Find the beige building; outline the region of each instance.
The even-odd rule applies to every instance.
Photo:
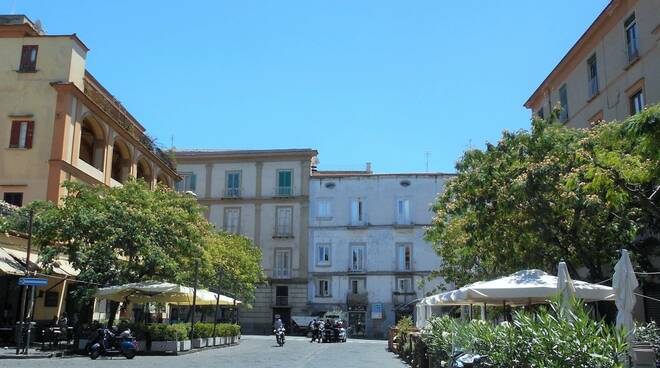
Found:
[[[49,200],[57,202],[63,196],[62,181],[77,180],[85,183],[118,186],[129,177],[143,178],[153,186],[158,181],[172,186],[178,178],[173,165],[165,153],[156,148],[140,123],[85,69],[88,47],[75,35],[47,35],[24,15],[0,16],[0,131],[0,198],[12,204],[20,206],[35,200]]]
[[[641,110],[644,106],[660,102],[660,0],[612,0],[586,31],[523,105],[528,108],[535,114],[541,117],[548,117],[553,107],[557,104],[562,105],[561,121],[572,127],[589,127],[590,123],[602,120],[620,120]]]
[[[241,312],[241,323],[244,332],[270,333],[274,314],[280,314],[286,324],[293,315],[309,315],[307,295],[308,271],[308,260],[309,180],[317,151],[309,149],[283,149],[279,150],[190,151],[176,151],[177,172],[184,179],[177,184],[177,190],[194,192],[201,204],[207,206],[207,217],[216,228],[245,235],[253,240],[263,253],[262,265],[269,283],[258,288],[253,308]]]

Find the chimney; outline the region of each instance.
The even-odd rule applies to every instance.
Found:
[[[372,164],[371,162],[367,162],[366,165],[366,169],[365,171],[370,174],[372,173]]]

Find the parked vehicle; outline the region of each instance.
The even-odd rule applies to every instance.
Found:
[[[284,327],[280,327],[274,331],[276,338],[277,343],[281,348],[285,343],[285,329]]]
[[[132,335],[130,329],[120,332],[115,331],[105,328],[101,328],[97,330],[95,338],[90,342],[89,349],[89,355],[92,360],[96,359],[101,355],[107,355],[120,354],[129,359],[133,359],[136,354],[136,340]]]
[[[448,366],[450,368],[486,368],[492,366],[488,360],[488,356],[484,355],[474,354],[462,352],[459,351],[454,353],[450,358]]]

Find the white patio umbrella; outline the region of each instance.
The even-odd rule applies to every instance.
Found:
[[[143,281],[145,282],[132,283],[98,289],[95,295],[97,299],[105,299],[120,302],[127,300],[136,303],[154,302],[169,303],[183,305],[192,305],[194,289],[189,287],[171,283],[156,281]],[[217,294],[204,289],[197,289],[196,302],[197,305],[214,305],[217,303],[220,305],[234,305],[234,299],[226,296]],[[242,303],[237,300],[236,304]]]
[[[615,301],[618,311],[616,321],[617,328],[626,330],[626,339],[629,343],[632,340],[634,331],[634,324],[632,312],[636,302],[634,291],[639,285],[627,250],[622,249],[620,259],[614,267],[614,273],[612,283],[616,296]]]
[[[560,296],[561,302],[561,314],[568,317],[571,306],[571,303],[576,293],[574,284],[567,267],[566,263],[562,261],[558,265],[557,286],[557,290]]]

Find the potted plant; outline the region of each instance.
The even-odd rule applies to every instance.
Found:
[[[151,351],[158,352],[173,352],[175,353],[179,351],[179,338],[177,329],[170,325],[158,324],[151,324],[148,329],[151,339]]]
[[[192,338],[192,348],[202,348],[207,346],[208,339],[208,332],[205,324],[199,322],[194,324],[194,328]]]

